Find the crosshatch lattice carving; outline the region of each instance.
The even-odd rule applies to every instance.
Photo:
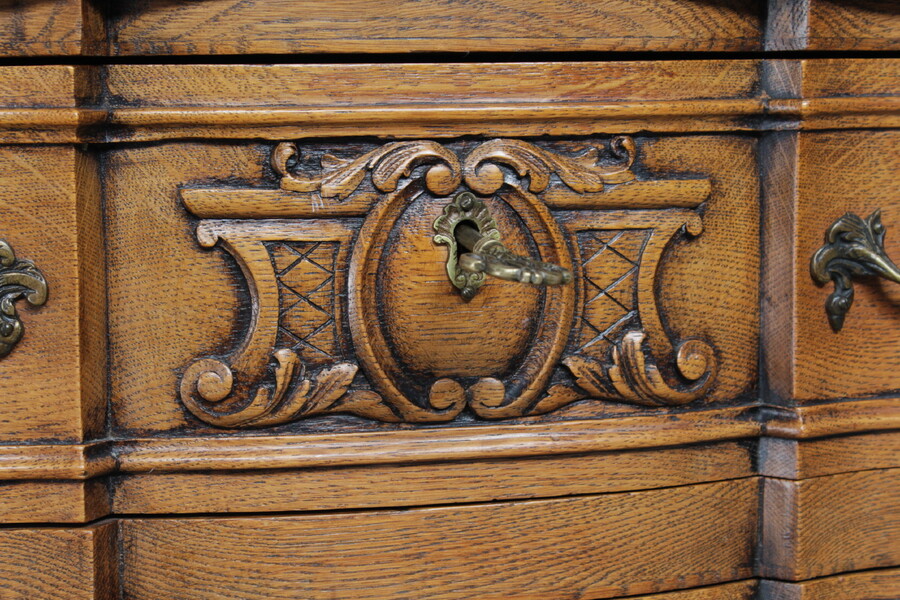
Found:
[[[267,245],[276,273],[280,295],[279,334],[278,346],[291,348],[307,364],[322,364],[337,359],[338,334],[335,313],[334,283],[338,245],[334,243],[321,242],[295,243],[273,243]]]
[[[513,140],[441,144],[433,141],[392,142],[351,157],[324,153],[318,172],[299,160],[303,151],[291,142],[275,146],[271,158],[281,189],[184,188],[181,195],[188,210],[200,219],[196,238],[206,248],[220,247],[239,260],[251,292],[254,318],[243,342],[227,358],[201,357],[186,366],[181,383],[181,402],[203,422],[222,427],[263,427],[317,415],[343,412],[384,421],[437,422],[453,420],[465,409],[486,420],[541,414],[585,398],[655,406],[687,404],[704,396],[716,382],[717,361],[713,347],[701,338],[671,343],[661,322],[654,291],[659,263],[668,244],[703,233],[697,208],[710,193],[708,180],[640,181],[631,169],[638,152],[632,139],[619,137],[602,147],[589,144],[577,151]],[[486,199],[506,229],[541,259],[576,271],[576,284],[524,295],[519,306],[526,326],[496,330],[488,314],[486,330],[502,348],[462,366],[452,338],[440,339],[442,331],[464,329],[482,313],[468,312],[464,300],[448,290],[449,297],[427,291],[441,282],[429,269],[442,269],[445,258],[431,240],[430,222],[452,194],[464,188]],[[460,315],[460,322],[433,315],[417,325],[399,321],[404,294],[447,303],[443,310]],[[616,190],[617,208],[607,206],[610,191]],[[553,377],[567,369],[570,377]]]

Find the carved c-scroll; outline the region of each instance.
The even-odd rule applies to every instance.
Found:
[[[672,345],[657,308],[655,289],[661,255],[680,231],[694,237],[703,231],[700,216],[693,210],[707,197],[709,184],[696,180],[638,182],[631,168],[638,150],[630,137],[613,138],[605,156],[593,145],[569,155],[519,140],[493,140],[477,144],[443,145],[433,141],[391,142],[348,160],[325,153],[318,171],[300,165],[301,152],[294,143],[281,143],[273,150],[271,162],[280,179],[280,190],[246,189],[183,189],[185,205],[201,220],[196,233],[202,247],[220,246],[238,261],[251,292],[252,318],[244,341],[228,356],[202,356],[185,367],[180,386],[181,399],[189,411],[204,422],[221,427],[265,427],[323,414],[343,412],[383,421],[436,422],[452,420],[467,408],[483,419],[502,419],[544,413],[582,399],[610,400],[648,406],[683,405],[705,396],[715,383],[718,366],[715,350],[705,341],[691,337]],[[422,193],[444,198],[463,186],[483,196],[496,195],[539,240],[541,257],[572,266],[572,251],[581,252],[578,235],[618,231],[634,233],[627,274],[633,288],[634,306],[597,337],[610,347],[568,341],[573,320],[586,319],[571,288],[548,291],[536,344],[511,376],[481,376],[471,384],[443,375],[426,384],[426,398],[411,398],[394,381],[403,368],[389,365],[392,359],[367,308],[378,301],[366,287],[388,237],[388,230],[411,200]],[[312,290],[334,299],[330,324],[342,323],[344,290],[348,295],[349,324],[353,334],[354,352],[333,352],[312,365],[300,355],[315,346],[285,324],[290,308],[285,305],[285,266],[272,254],[277,243],[335,245],[334,265],[311,264],[330,273],[328,292]],[[630,197],[629,210],[608,210],[603,200],[610,189],[616,190],[616,203]],[[559,365],[564,365],[576,379],[547,387]],[[659,194],[670,194],[675,208],[665,209]],[[578,285],[589,285],[586,261]],[[347,220],[366,216],[358,232],[358,221]],[[291,290],[304,300],[306,291]],[[361,365],[369,385],[359,375]]]

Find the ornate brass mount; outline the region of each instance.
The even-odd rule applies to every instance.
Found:
[[[435,243],[448,245],[447,273],[452,283],[466,299],[472,298],[484,282],[485,274],[505,280],[542,285],[557,285],[571,283],[572,273],[563,267],[514,254],[503,245],[497,225],[486,205],[470,192],[462,192],[456,196],[434,223],[434,229],[437,233],[433,238]],[[457,256],[458,245],[470,251]]]
[[[25,327],[18,316],[14,302],[23,297],[32,305],[39,306],[46,302],[48,294],[48,286],[42,274],[31,261],[17,259],[13,250],[7,242],[0,240],[0,358],[8,355],[23,336]]]
[[[900,284],[900,269],[886,254],[884,248],[885,229],[881,222],[880,210],[876,210],[864,220],[855,214],[848,213],[836,220],[825,233],[825,243],[812,257],[810,267],[812,278],[820,287],[832,279],[835,288],[826,301],[825,306],[831,326],[835,332],[840,331],[854,298],[853,277],[880,276]]]

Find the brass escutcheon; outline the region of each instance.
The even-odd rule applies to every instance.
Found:
[[[569,283],[572,279],[572,273],[563,267],[514,254],[503,245],[497,224],[484,202],[470,192],[461,192],[444,209],[443,214],[434,221],[434,243],[448,245],[447,273],[452,283],[466,299],[472,298],[485,281],[485,274],[504,280],[541,285],[560,285]],[[470,252],[458,255],[459,246]]]

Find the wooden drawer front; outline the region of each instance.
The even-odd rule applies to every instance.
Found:
[[[116,532],[114,524],[109,523],[74,529],[63,529],[46,527],[33,529],[3,529],[0,533],[0,552],[4,558],[0,562],[0,596],[5,600],[110,600],[116,597],[114,544]]]
[[[120,54],[244,54],[314,52],[515,51],[570,50],[752,50],[760,48],[759,1],[742,0],[713,4],[691,0],[616,0],[600,4],[565,0],[512,2],[508,0],[480,0],[473,2],[364,1],[354,0],[332,3],[286,0],[255,0],[237,5],[226,0],[211,0],[174,7],[167,2],[130,0],[118,3],[110,30],[113,52]]]
[[[0,267],[0,294],[15,310],[9,313],[4,307],[0,324],[0,350],[0,443],[27,441],[79,441],[102,427],[105,410],[105,287],[100,220],[100,205],[95,158],[67,146],[4,146],[0,148],[0,168],[4,174],[0,207],[0,239],[13,254],[6,254]]]
[[[122,573],[125,596],[134,600],[196,600],[229,598],[235,600],[346,599],[544,599],[609,598],[746,579],[751,574],[756,522],[757,480],[743,480],[634,493],[529,502],[382,512],[272,518],[131,519],[121,523],[124,569]]]
[[[900,468],[840,474],[797,481],[764,478],[763,501],[764,505],[761,554],[762,559],[761,576],[776,579],[798,581],[844,572],[895,566],[900,562]]]
[[[309,421],[309,417],[345,412],[376,422],[471,422],[464,409],[482,422],[564,411],[573,418],[608,414],[604,403],[578,401],[603,398],[634,406],[616,413],[638,413],[649,407],[699,406],[712,401],[740,402],[751,394],[756,376],[758,211],[755,181],[755,141],[747,136],[620,139],[641,169],[640,177],[613,164],[607,185],[582,163],[566,162],[586,151],[610,153],[608,139],[570,140],[549,147],[515,139],[470,142],[418,140],[388,144],[360,144],[330,141],[258,145],[162,144],[112,150],[107,158],[113,424],[123,431],[147,433],[184,429],[259,427],[310,422],[307,427],[357,427],[367,422]],[[447,248],[435,243],[433,223],[456,192],[475,186],[497,214],[505,240],[513,250],[573,268],[575,284],[545,289],[492,279],[467,303],[446,277]],[[455,164],[495,152],[508,153],[537,167],[524,182],[509,172],[509,183],[472,176],[454,183]],[[216,370],[236,376],[223,404],[210,400],[208,383]],[[408,176],[385,182],[385,168],[399,159],[428,163]],[[303,167],[281,175],[267,170],[270,163],[295,159],[299,151]],[[266,369],[273,357],[285,365],[282,385]],[[549,179],[553,164],[562,165],[562,180]],[[293,386],[314,386],[302,408],[303,396]],[[643,348],[651,358],[626,354]],[[365,162],[382,165],[368,175]],[[305,375],[289,366],[305,364]]]
[[[801,401],[891,393],[900,389],[900,285],[877,277],[854,282],[854,300],[840,332],[835,333],[829,325],[825,309],[826,298],[834,289],[831,283],[822,288],[816,287],[809,274],[809,260],[824,241],[822,236],[832,223],[848,211],[866,219],[875,209],[881,209],[881,220],[885,229],[884,250],[896,262],[900,262],[900,181],[896,176],[900,163],[896,149],[900,143],[900,131],[855,131],[851,132],[802,133],[799,140],[799,177],[796,234],[796,343],[794,353],[795,384],[794,397]]]

